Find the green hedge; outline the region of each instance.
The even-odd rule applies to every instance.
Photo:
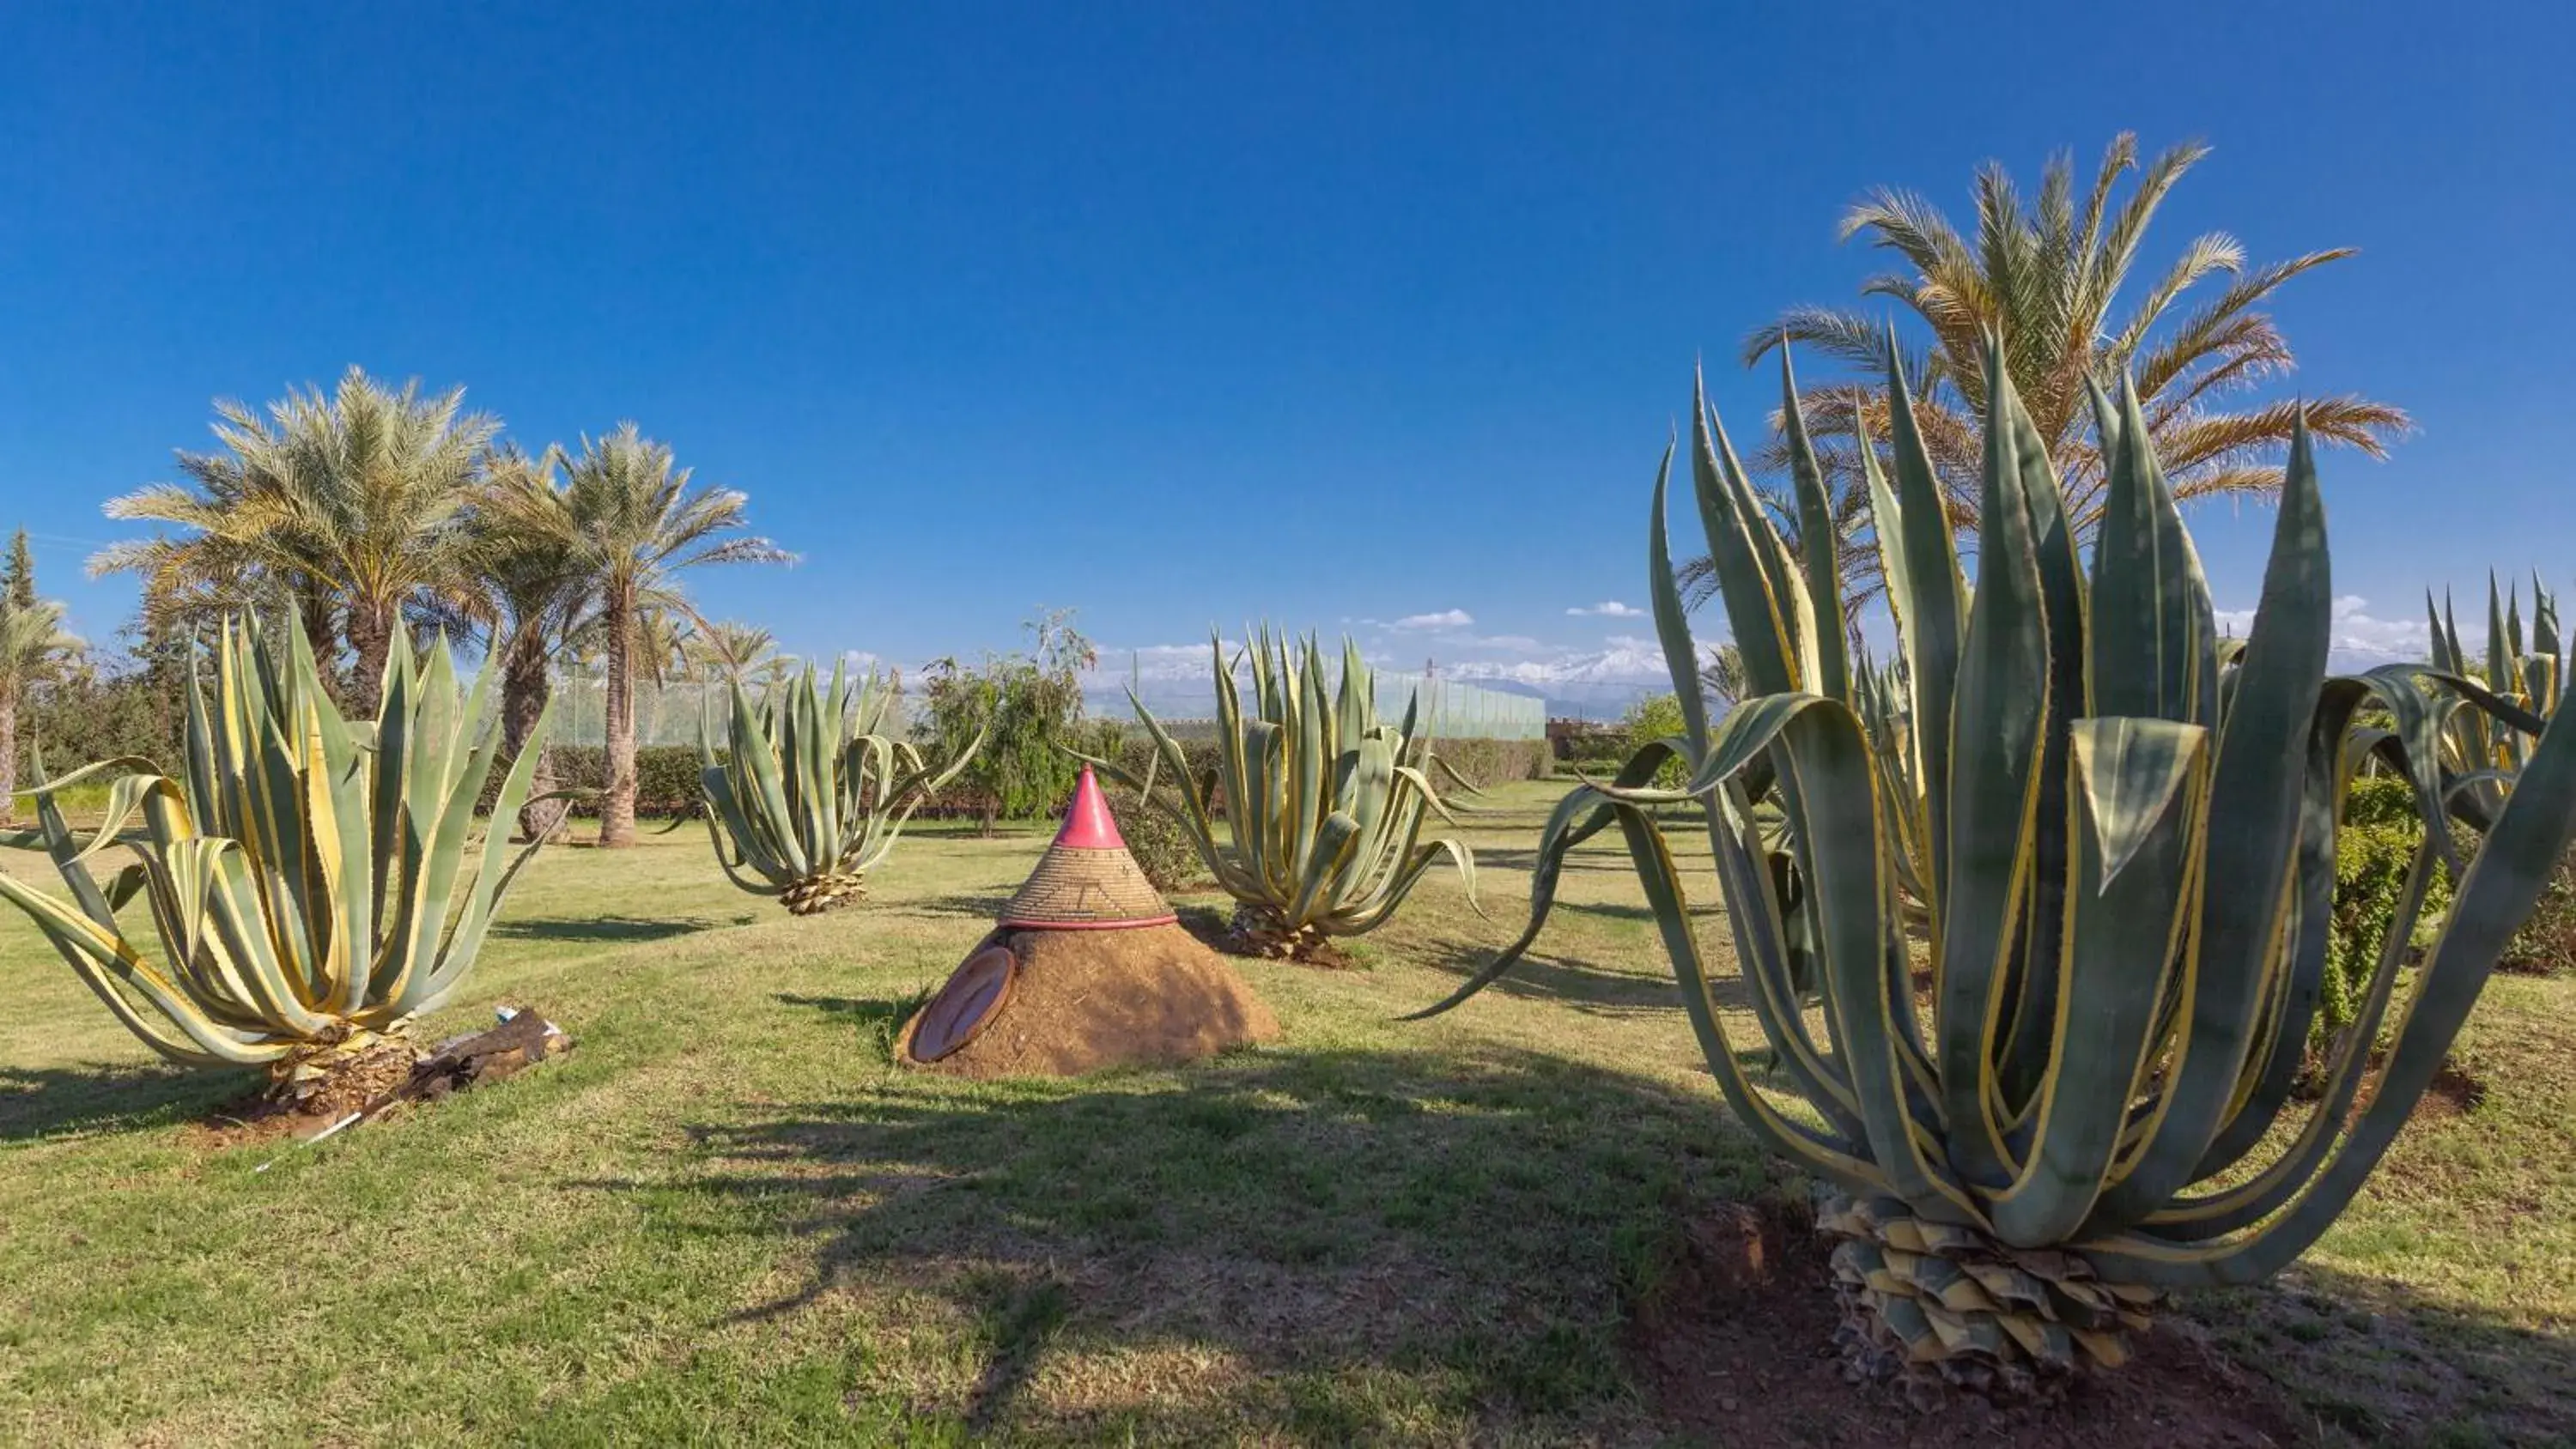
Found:
[[[699,798],[699,757],[696,745],[639,747],[636,753],[638,782],[637,814],[641,817],[676,817],[694,814]],[[607,784],[606,752],[603,746],[556,744],[549,747],[555,788],[604,791]],[[597,798],[571,800],[569,813],[581,817],[596,817],[600,806]],[[488,813],[506,772],[496,768],[479,807]]]
[[[638,816],[669,817],[693,814],[698,801],[699,752],[692,745],[640,747],[637,751]],[[1513,780],[1538,778],[1548,758],[1544,741],[1459,740],[1435,745],[1438,756],[1478,789]],[[607,782],[604,747],[558,744],[550,747],[557,788],[604,790]],[[1140,732],[1100,724],[1087,746],[1141,775],[1151,754],[1151,741]],[[986,803],[978,793],[953,787],[927,801],[919,814],[928,818],[981,818]],[[1212,780],[1219,759],[1213,740],[1182,740],[1182,749],[1198,779]],[[576,816],[596,816],[597,800],[575,800],[571,809]],[[497,793],[501,771],[483,801],[487,809]],[[1061,800],[1046,813],[1051,816],[1062,808]]]

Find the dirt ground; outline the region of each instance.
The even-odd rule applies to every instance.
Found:
[[[1660,1289],[1642,1304],[1631,1326],[1631,1354],[1664,1419],[1694,1442],[1737,1449],[1893,1449],[2064,1449],[2280,1449],[2312,1442],[2284,1395],[2233,1368],[2193,1330],[2167,1319],[2137,1343],[2138,1355],[2118,1372],[2079,1376],[2056,1401],[2005,1406],[1959,1392],[1929,1414],[1910,1407],[1893,1387],[1854,1387],[1831,1340],[1840,1318],[1822,1244],[1803,1212],[1783,1203],[1725,1209],[1694,1222]]]

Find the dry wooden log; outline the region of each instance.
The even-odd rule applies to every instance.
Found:
[[[572,1039],[532,1010],[522,1010],[491,1030],[448,1039],[414,1066],[410,1079],[369,1110],[370,1115],[404,1101],[431,1100],[458,1090],[507,1078],[535,1064],[571,1050]]]

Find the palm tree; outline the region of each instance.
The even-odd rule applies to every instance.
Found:
[[[689,665],[711,679],[749,684],[761,679],[775,680],[791,660],[779,650],[774,634],[767,629],[730,621],[717,621],[693,631],[683,643],[683,654]]]
[[[567,542],[574,533],[566,488],[560,476],[561,450],[550,446],[534,458],[506,443],[491,457],[484,486],[467,520],[471,585],[461,600],[469,616],[489,634],[488,656],[501,670],[502,752],[506,761],[528,748],[552,694],[552,664],[596,619],[596,599]],[[528,839],[536,839],[559,822],[563,808],[559,801],[541,801],[523,808],[519,825]],[[540,756],[532,793],[541,796],[556,788],[550,761]]]
[[[1749,691],[1744,659],[1740,646],[1730,641],[1710,646],[1699,672],[1702,694],[1710,705],[1722,711],[1743,700]]]
[[[236,402],[218,401],[215,432],[225,452],[179,455],[179,466],[195,486],[160,483],[110,501],[109,517],[165,522],[194,532],[113,547],[92,560],[93,572],[137,572],[145,575],[148,606],[167,614],[190,603],[239,606],[282,590],[296,598],[304,628],[318,651],[331,642],[331,608],[352,655],[344,702],[354,713],[374,714],[392,634],[418,597],[459,588],[468,569],[464,516],[479,487],[498,420],[462,409],[463,389],[425,397],[416,380],[392,390],[352,367],[333,392],[291,389],[261,415]]]
[[[691,489],[689,470],[677,467],[670,447],[642,436],[631,422],[602,438],[584,441],[582,453],[570,465],[566,499],[571,551],[579,571],[598,600],[598,638],[606,663],[604,719],[609,781],[601,815],[600,844],[615,847],[633,843],[636,787],[634,698],[638,614],[661,598],[678,603],[676,577],[682,570],[708,564],[793,561],[767,539],[744,534],[746,496],[738,491],[713,487]]]
[[[2070,512],[2087,540],[2098,520],[2105,483],[2102,456],[2089,433],[2088,382],[2133,378],[2164,466],[2178,499],[2273,493],[2281,484],[2281,457],[2301,413],[2314,437],[2385,457],[2386,443],[2409,425],[2401,409],[2349,394],[2224,407],[2225,400],[2294,368],[2293,353],[2264,305],[2286,281],[2354,253],[2341,247],[2251,266],[2239,241],[2218,231],[2195,238],[2124,314],[2115,316],[2149,224],[2174,186],[2209,150],[2197,141],[2170,148],[2140,167],[2135,136],[2123,133],[2110,144],[2088,190],[2078,198],[2072,154],[2061,152],[2047,163],[2036,200],[2027,206],[2009,174],[1991,162],[1975,180],[1975,235],[1965,238],[1939,209],[1916,193],[1878,188],[1843,218],[1840,232],[1896,253],[1903,267],[1864,282],[1862,295],[1892,298],[1929,330],[1929,340],[1909,343],[1881,322],[1849,309],[1799,306],[1745,341],[1747,365],[1786,343],[1854,367],[1862,376],[1808,389],[1799,396],[1861,581],[1861,596],[1875,591],[1875,551],[1865,546],[1867,504],[1852,439],[1885,439],[1890,358],[1904,376],[1958,528],[1974,529],[1986,337],[1997,334],[2008,371],[2062,478]],[[1696,600],[1714,587],[1704,558],[1684,567]],[[1763,461],[1782,472],[1788,461],[1777,442]],[[2132,170],[2138,181],[2124,198],[2113,193]]]
[[[19,752],[17,730],[19,708],[29,687],[58,675],[86,646],[63,628],[64,610],[59,603],[41,600],[21,605],[12,598],[21,591],[14,588],[0,595],[0,825],[12,818]],[[32,592],[32,576],[26,579],[27,592]]]

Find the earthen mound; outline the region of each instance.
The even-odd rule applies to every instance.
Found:
[[[906,1023],[897,1045],[898,1059],[910,1066],[978,1079],[1020,1076],[1072,1076],[1117,1066],[1178,1064],[1279,1036],[1277,1020],[1232,967],[1179,926],[1169,924],[1118,929],[1070,930],[998,930],[977,945],[941,993]],[[987,953],[996,945],[1009,951],[1007,971]]]

